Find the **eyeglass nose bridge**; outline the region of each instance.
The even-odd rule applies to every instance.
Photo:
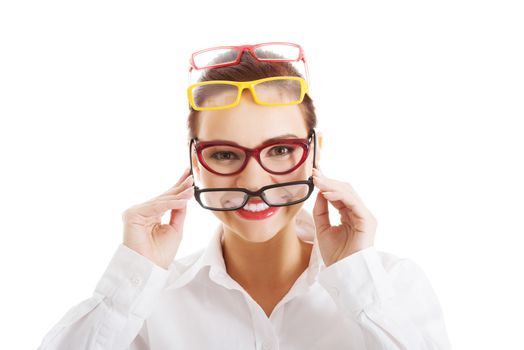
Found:
[[[237,84],[238,89],[238,93],[237,98],[235,102],[235,104],[239,104],[243,93],[246,89],[250,91],[252,97],[255,102],[259,103],[259,101],[254,88],[255,84],[251,82],[238,82]]]
[[[273,174],[274,172],[264,166],[261,160],[260,155],[261,152],[263,148],[249,149],[245,149],[244,147],[243,151],[245,152],[245,157],[244,162],[240,168],[238,169],[236,173],[239,174],[244,171],[244,170],[247,166],[251,158],[254,158],[260,167],[265,171]]]
[[[240,57],[247,51],[254,59],[258,60],[258,58],[254,50],[256,45],[242,45],[240,49]]]

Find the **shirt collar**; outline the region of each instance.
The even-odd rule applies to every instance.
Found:
[[[222,249],[221,242],[223,238],[223,228],[221,223],[216,228],[207,246],[204,250],[189,256],[187,260],[174,261],[171,266],[172,273],[167,284],[166,289],[173,289],[180,288],[191,282],[201,270],[209,265],[211,270],[226,272],[226,268],[222,253]],[[321,269],[325,268],[324,262],[321,256],[316,235],[316,230],[313,218],[311,214],[302,207],[300,211],[295,217],[297,230],[297,236],[304,241],[313,244],[312,251],[308,267],[306,270],[308,285],[313,282]]]

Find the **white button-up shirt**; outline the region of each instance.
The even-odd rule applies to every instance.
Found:
[[[326,267],[320,254],[312,215],[303,208],[297,216],[298,237],[313,244],[309,265],[268,317],[263,310],[245,290],[227,273],[221,249],[222,225],[218,226],[207,248],[175,261],[165,270],[121,243],[95,289],[93,296],[70,309],[43,340],[39,350],[109,349],[113,350],[240,349],[320,350],[343,349],[450,349],[448,338],[440,305],[424,272],[411,260],[378,251],[373,247],[362,250]]]

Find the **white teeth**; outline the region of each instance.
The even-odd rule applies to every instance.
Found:
[[[246,210],[254,212],[257,212],[265,210],[270,207],[268,205],[262,202],[263,203],[253,204],[246,204],[243,209]]]

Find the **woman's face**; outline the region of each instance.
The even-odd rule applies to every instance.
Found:
[[[249,148],[255,148],[267,140],[276,137],[308,139],[308,132],[302,111],[298,105],[286,106],[263,106],[255,103],[249,92],[245,91],[238,106],[222,110],[200,112],[197,135],[199,141],[230,141]],[[308,158],[300,167],[288,174],[282,175],[274,175],[264,170],[254,158],[250,158],[244,169],[236,175],[224,176],[217,175],[204,168],[199,162],[195,152],[192,152],[193,167],[196,178],[196,184],[204,188],[243,188],[254,191],[268,185],[300,180],[306,180],[312,175],[313,161],[313,142],[311,142]],[[214,215],[229,229],[248,241],[257,242],[267,241],[291,222],[302,206],[303,202],[291,206],[275,207],[270,207],[272,214],[262,219],[247,218],[236,211],[213,211]],[[251,197],[248,203],[261,201],[256,197]]]

